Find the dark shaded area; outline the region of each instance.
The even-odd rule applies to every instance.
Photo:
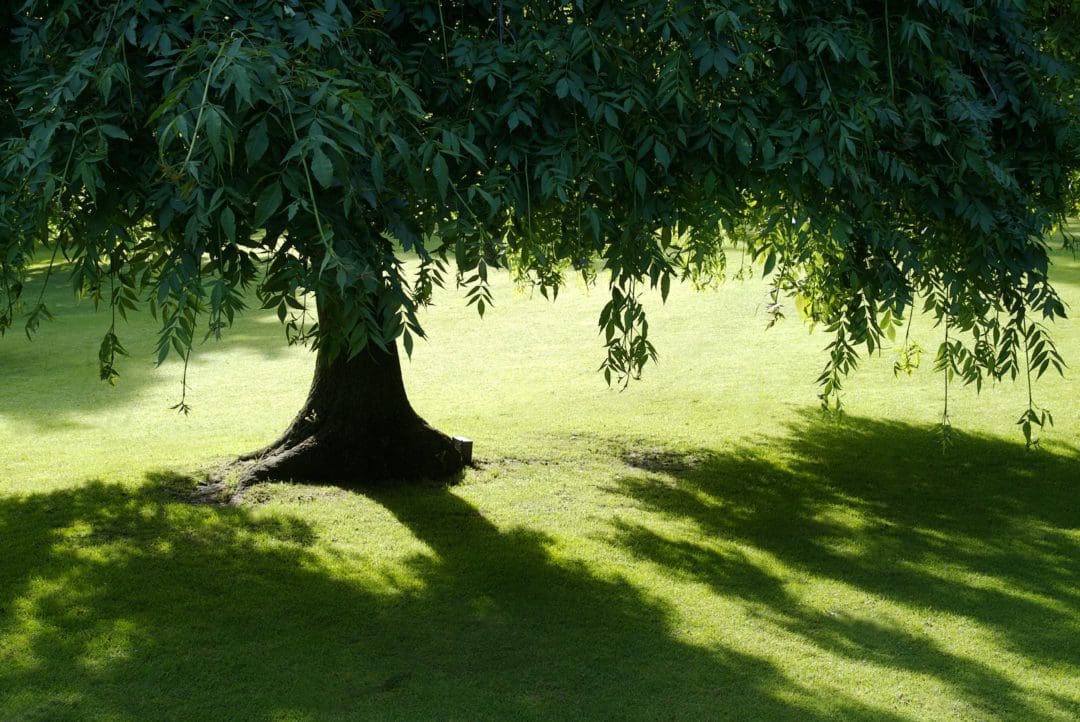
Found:
[[[289,713],[313,717],[482,718],[689,718],[734,717],[890,719],[889,715],[841,698],[815,701],[815,709],[803,708],[781,697],[795,691],[770,663],[723,649],[698,649],[672,639],[670,608],[617,579],[597,578],[583,565],[554,561],[542,535],[524,529],[500,530],[447,488],[426,486],[378,492],[374,497],[433,550],[408,562],[422,582],[389,592],[335,576],[311,547],[315,532],[302,522],[285,518],[257,519],[243,509],[173,503],[172,498],[190,492],[191,481],[160,474],[135,493],[98,481],[69,491],[0,500],[0,535],[7,547],[0,587],[0,639],[23,635],[36,663],[29,668],[0,665],[0,717],[81,718],[91,709],[99,716],[134,719],[219,717],[224,712],[236,719],[271,719]],[[94,655],[101,639],[114,640],[127,638],[127,653],[102,660]]]
[[[945,682],[971,704],[976,715],[1034,718],[1042,715],[1024,700],[1025,693],[989,665],[946,653],[925,633],[854,618],[859,610],[809,608],[787,588],[801,577],[827,578],[865,594],[926,611],[928,630],[933,614],[946,613],[991,628],[1009,650],[1026,658],[1036,668],[1055,664],[1080,674],[1080,475],[1080,452],[1070,448],[1065,456],[1026,451],[1022,444],[962,434],[957,447],[944,455],[930,430],[893,422],[852,419],[832,424],[808,412],[782,436],[720,454],[704,449],[677,452],[637,447],[620,452],[634,472],[618,479],[609,491],[653,515],[692,521],[706,537],[750,545],[773,556],[794,571],[786,579],[770,575],[736,551],[718,551],[714,546],[669,539],[645,523],[617,520],[611,544],[710,586],[719,594],[744,599],[749,612],[787,629],[829,653],[930,675]],[[1080,705],[1063,697],[1051,702],[1065,717],[1080,718]],[[861,517],[854,526],[843,518],[849,509]]]

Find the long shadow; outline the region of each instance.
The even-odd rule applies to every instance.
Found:
[[[635,471],[618,478],[608,491],[647,513],[644,521],[616,520],[609,543],[709,586],[719,594],[740,599],[750,610],[818,647],[845,658],[934,676],[982,713],[1032,719],[1045,713],[1031,706],[1029,692],[983,661],[955,655],[936,645],[932,633],[859,618],[848,610],[812,610],[790,588],[791,577],[834,583],[867,597],[926,611],[927,622],[940,613],[990,629],[1004,647],[1038,669],[1064,669],[1080,673],[1080,455],[1074,448],[1062,455],[1025,451],[1021,444],[967,435],[945,456],[928,430],[899,423],[850,418],[841,424],[825,422],[810,412],[779,434],[720,454],[704,449],[679,452],[622,447],[623,458]],[[699,532],[694,539],[673,539],[649,525],[653,515],[692,522]],[[748,546],[771,555],[791,571],[782,578],[748,562],[738,548]],[[1064,715],[1080,718],[1076,701],[1063,697],[1043,700]]]
[[[771,663],[723,648],[700,648],[675,639],[672,609],[619,578],[598,577],[585,566],[553,558],[544,536],[522,529],[500,529],[449,489],[424,487],[372,495],[430,549],[407,559],[408,581],[373,568],[360,573],[318,541],[318,531],[286,514],[261,518],[248,511],[175,502],[172,490],[190,482],[159,474],[135,491],[97,481],[68,491],[0,499],[0,661],[0,718],[234,719],[325,718],[531,718],[656,719],[661,718],[900,719],[838,696],[811,709],[791,700],[813,695],[783,677]]]

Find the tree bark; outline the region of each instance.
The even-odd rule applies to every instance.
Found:
[[[431,427],[412,409],[405,392],[396,344],[391,344],[387,353],[371,344],[351,359],[343,352],[332,358],[319,348],[313,380],[305,405],[279,440],[265,449],[239,458],[251,464],[241,468],[239,476],[240,488],[267,479],[340,483],[354,485],[372,482],[446,478],[460,472],[465,462],[453,439]]]

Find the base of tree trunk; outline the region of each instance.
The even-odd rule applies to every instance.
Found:
[[[235,496],[254,483],[269,480],[327,483],[355,486],[376,483],[448,478],[460,473],[466,462],[458,442],[430,426],[412,409],[405,392],[396,346],[391,345],[388,352],[369,347],[350,359],[340,355],[332,359],[319,350],[312,384],[306,403],[284,434],[270,446],[243,456],[225,470],[223,476],[235,476],[236,484],[228,489],[220,477],[201,487],[197,495],[209,499],[230,492]]]
[[[384,481],[408,481],[426,478],[434,479],[452,476],[461,470],[464,464],[453,439],[429,426],[418,417],[408,428],[396,428],[383,433],[368,430],[359,434],[337,429],[319,429],[309,435],[296,438],[284,438],[257,456],[237,463],[241,481],[249,484],[270,479],[295,481],[340,482],[347,485]]]

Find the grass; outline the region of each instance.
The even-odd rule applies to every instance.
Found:
[[[752,281],[699,295],[681,288],[650,316],[662,362],[626,392],[609,391],[595,372],[602,352],[594,324],[604,294],[571,287],[553,305],[503,284],[486,319],[475,319],[451,293],[427,317],[432,343],[419,345],[405,373],[414,404],[435,426],[474,439],[480,464],[456,484],[362,491],[282,484],[257,486],[241,508],[194,506],[182,501],[192,473],[274,438],[303,401],[312,355],[285,347],[273,318],[250,314],[221,342],[199,347],[190,372],[192,415],[184,419],[166,409],[179,398],[179,369],[150,365],[154,324],[139,319],[121,333],[131,353],[116,389],[96,381],[96,340],[108,322],[58,288],[49,293],[58,317],[33,344],[12,336],[0,348],[0,541],[0,719],[246,719],[453,718],[1075,719],[1080,716],[1080,413],[1073,370],[1035,386],[1058,422],[1029,453],[1014,423],[1027,401],[1021,385],[955,390],[949,409],[960,436],[947,456],[934,441],[943,379],[925,368],[910,378],[892,379],[890,352],[867,362],[849,383],[843,422],[821,419],[814,398],[824,336],[808,335],[795,318],[765,333],[764,288]],[[1055,276],[1065,299],[1080,308],[1080,262],[1060,253]],[[1080,329],[1070,320],[1055,329],[1061,350],[1074,367],[1080,363]],[[940,331],[918,318],[912,334],[927,349],[936,347]]]

